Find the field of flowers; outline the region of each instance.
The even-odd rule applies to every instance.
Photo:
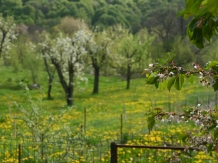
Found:
[[[54,83],[52,92],[53,100],[46,100],[47,85],[46,75],[42,73],[40,78],[42,89],[32,90],[26,91],[19,83],[23,81],[27,82],[28,77],[27,72],[14,73],[10,68],[1,68],[0,73],[2,76],[0,79],[0,109],[1,113],[0,118],[0,158],[1,162],[14,163],[19,161],[26,162],[41,162],[45,161],[50,162],[72,162],[110,162],[110,143],[114,141],[119,143],[145,145],[164,145],[165,142],[175,145],[184,145],[180,140],[180,134],[186,131],[195,132],[197,131],[191,123],[183,124],[172,122],[158,122],[153,131],[149,132],[147,128],[147,120],[146,113],[150,110],[159,107],[169,111],[179,111],[186,106],[194,106],[201,103],[203,107],[213,107],[217,104],[216,99],[216,94],[210,89],[201,87],[198,83],[194,84],[185,83],[186,85],[182,91],[173,90],[170,92],[163,88],[156,90],[153,86],[145,85],[145,81],[143,77],[138,79],[132,79],[131,90],[125,90],[125,81],[117,77],[101,77],[100,82],[100,93],[97,95],[92,95],[92,76],[88,85],[81,85],[76,88],[75,97],[75,105],[71,108],[67,107],[64,98],[64,94],[57,79]],[[160,158],[164,161],[170,158],[174,153],[173,151],[132,149],[124,149],[120,148],[118,152],[119,162],[157,162]],[[211,161],[215,163],[217,158],[210,156],[206,154],[197,152],[190,158],[183,158],[196,163]]]

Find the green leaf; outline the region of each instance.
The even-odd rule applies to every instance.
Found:
[[[170,91],[171,88],[175,82],[176,78],[177,77],[173,77],[169,79],[167,86],[168,90]]]
[[[203,27],[203,33],[205,38],[206,38],[209,42],[213,34],[212,29],[208,26],[210,25],[207,25]]]
[[[177,77],[175,83],[175,87],[177,90],[181,90],[180,89],[179,77]]]
[[[194,76],[195,75],[191,74],[188,79],[189,82],[193,84],[194,82]]]
[[[155,84],[156,90],[159,86],[159,82],[157,81],[156,80]]]
[[[218,27],[218,19],[216,19],[215,23],[215,27]]]
[[[211,68],[213,69],[213,70],[217,72],[218,72],[218,65],[215,66]]]
[[[188,30],[193,32],[197,25],[198,19],[194,18],[196,19],[192,19],[188,25],[188,29],[187,27]]]
[[[198,41],[199,40],[200,42],[203,38],[203,30],[200,28],[196,28],[195,27],[194,32],[196,31],[196,36],[195,40]]]
[[[212,152],[213,148],[213,144],[209,144],[208,143],[207,148],[208,153]]]
[[[155,75],[157,74],[155,73],[153,73],[147,77],[146,80],[146,84],[152,84],[150,85],[155,84],[159,77]]]
[[[163,82],[159,82],[158,81],[160,90],[165,90],[165,89],[167,85],[167,81],[165,80],[161,81]]]
[[[151,116],[153,117],[148,117],[148,128],[150,132],[153,128],[155,124],[155,116]]]
[[[191,15],[191,13],[188,13],[187,10],[182,10],[178,12],[177,16],[183,16],[186,21]]]
[[[210,61],[212,62],[208,62],[207,67],[206,65],[205,70],[207,70],[213,67],[218,66],[218,61]]]
[[[212,68],[213,70],[218,72],[218,61],[210,61],[212,62],[208,62],[207,67],[206,65],[205,70],[208,70]]]
[[[179,74],[176,78],[175,83],[175,87],[177,90],[181,90],[182,86],[184,82],[184,76],[181,74]]]
[[[193,35],[191,39],[190,40],[199,48],[203,48],[204,46],[203,42],[204,42],[203,30],[200,28],[195,28],[193,32]]]
[[[208,11],[213,14],[216,15],[217,15],[218,8],[218,4],[216,0],[210,0],[206,1],[208,3],[206,3]]]
[[[159,59],[156,60],[158,61],[160,65],[164,64],[164,60],[159,58]]]
[[[215,128],[216,126],[216,124],[211,125],[208,129],[209,131]]]
[[[207,115],[209,113],[206,111],[202,111],[201,114],[203,115]]]
[[[218,72],[218,61],[211,61],[213,62],[209,62],[205,68],[205,70],[208,70],[212,68],[214,71]]]
[[[215,21],[211,18],[206,22],[208,22],[203,28],[203,33],[205,38],[206,38],[209,42],[212,37],[215,29]]]
[[[193,111],[193,108],[186,108],[183,110],[186,114],[191,114],[189,113]]]
[[[176,55],[177,54],[175,54],[172,52],[168,52],[164,54],[163,59],[160,59],[160,58],[156,60],[158,61],[160,65],[168,64],[169,62],[173,60]]]
[[[218,127],[214,132],[214,138],[218,138]]]
[[[215,84],[213,86],[214,91],[217,91],[218,89],[218,80],[216,80]]]
[[[167,52],[166,54],[165,52],[164,59],[164,63],[168,63],[172,61],[176,55],[177,54],[175,54],[172,52]]]
[[[182,133],[179,135],[179,139],[181,139],[184,143],[188,137],[188,134],[184,133]]]
[[[204,39],[193,42],[196,46],[200,49],[204,48],[203,40]]]
[[[200,5],[202,2],[202,0],[187,0],[185,1],[186,3],[186,9],[182,11],[181,11],[179,15],[185,15],[186,17],[185,16],[186,20],[188,18],[187,15],[195,15],[195,12],[196,14],[199,10]]]

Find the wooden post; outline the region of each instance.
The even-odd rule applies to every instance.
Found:
[[[120,133],[121,145],[123,141],[122,142],[123,136],[123,117],[121,113],[121,119],[120,123],[121,123],[120,129]]]
[[[41,137],[41,159],[43,162],[44,156],[44,134],[42,132]]]
[[[83,125],[84,130],[84,134],[86,134],[86,114],[87,116],[86,108],[84,108],[84,127]]]
[[[123,108],[124,119],[126,122],[127,117],[126,116],[126,107],[125,104]]]
[[[16,137],[16,114],[14,114],[14,137]]]
[[[12,119],[11,107],[10,103],[8,103],[8,107],[10,116]]]
[[[112,142],[111,145],[111,163],[118,163],[117,154],[117,147],[115,142]]]
[[[21,144],[19,144],[18,147],[18,163],[21,163],[21,157],[22,159],[21,154]]]

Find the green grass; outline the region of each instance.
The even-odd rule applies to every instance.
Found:
[[[81,133],[91,140],[112,140],[120,138],[121,128],[121,114],[123,118],[122,134],[138,135],[142,137],[147,133],[148,133],[145,113],[156,107],[160,107],[167,111],[181,111],[184,106],[196,106],[197,103],[202,102],[207,104],[209,100],[212,106],[215,104],[214,100],[215,94],[211,88],[206,88],[199,85],[197,81],[193,84],[185,83],[184,88],[180,91],[176,91],[173,87],[170,93],[165,88],[164,90],[156,89],[154,86],[146,85],[144,77],[132,80],[131,81],[131,90],[125,90],[126,81],[118,77],[104,76],[100,76],[99,90],[99,94],[94,95],[92,94],[93,84],[93,77],[88,75],[89,81],[88,85],[82,84],[80,86],[76,86],[74,94],[74,108],[62,117],[60,124],[61,128],[65,124],[69,125],[73,136]],[[12,127],[4,130],[4,132],[10,134],[14,132],[13,129],[14,121],[9,122],[6,117],[15,116],[13,115],[20,116],[20,110],[15,107],[14,102],[15,102],[26,109],[30,109],[29,103],[26,99],[23,88],[19,84],[20,81],[24,81],[31,85],[28,72],[29,71],[15,72],[9,67],[1,67],[0,72],[1,76],[0,81],[0,99],[1,103],[0,108],[1,113],[0,120],[0,129],[1,127],[1,123]],[[45,72],[41,72],[38,80],[43,89],[39,90],[30,90],[29,92],[35,101],[37,102],[38,98],[42,98],[42,107],[50,114],[58,115],[62,110],[66,110],[67,108],[65,100],[65,96],[56,74],[52,92],[53,100],[47,100],[47,75]],[[166,134],[177,134],[186,130],[190,129],[190,127],[179,124],[165,123],[159,123],[154,129],[161,131]],[[22,125],[17,125],[17,130],[23,130]],[[86,126],[85,131],[84,130],[83,126]],[[177,128],[184,130],[177,130]],[[86,114],[84,111],[86,108]],[[0,132],[3,132],[1,128]],[[129,140],[131,138],[127,136]]]
[[[197,83],[191,84],[186,83],[182,91],[177,91],[173,88],[170,93],[166,90],[157,90],[154,86],[146,85],[144,77],[137,79],[131,80],[131,90],[126,90],[125,88],[126,82],[118,77],[100,77],[99,90],[99,94],[95,95],[92,95],[93,80],[93,76],[88,76],[89,80],[88,85],[80,85],[75,88],[74,97],[74,105],[75,107],[74,112],[79,115],[70,122],[72,125],[76,124],[83,123],[84,113],[84,108],[87,108],[87,123],[92,124],[89,126],[100,127],[109,126],[115,129],[118,124],[114,125],[109,125],[106,123],[119,123],[120,115],[122,114],[126,114],[127,119],[133,122],[141,119],[143,122],[145,112],[155,107],[161,107],[167,110],[175,111],[178,110],[185,105],[196,105],[197,102],[207,102],[208,98],[212,101],[215,97],[212,90],[199,86]],[[0,72],[1,76],[0,81],[0,99],[3,99],[1,103],[0,109],[2,113],[7,113],[10,105],[15,102],[24,106],[24,107],[28,105],[25,100],[24,91],[18,83],[23,80],[28,81],[30,85],[32,83],[28,79],[28,73],[24,71],[20,72],[13,72],[12,68],[5,67],[1,67]],[[56,74],[52,92],[53,100],[46,100],[47,86],[46,73],[42,72],[39,77],[40,84],[44,88],[41,90],[31,90],[30,93],[34,99],[41,97],[44,99],[44,104],[45,108],[52,112],[57,113],[66,107],[65,96]]]

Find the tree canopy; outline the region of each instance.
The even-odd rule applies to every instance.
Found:
[[[16,0],[18,1],[10,0],[4,1],[0,0],[0,12],[4,17],[9,16],[14,16],[16,23],[25,23],[26,25],[30,25],[39,26],[47,29],[59,23],[60,19],[64,17],[69,16],[82,19],[88,24],[93,26],[97,25],[102,28],[117,24],[121,24],[132,29],[133,32],[135,33],[140,30],[145,22],[147,16],[151,11],[156,9],[165,4],[171,4],[167,1],[155,0],[130,0],[126,1],[118,0],[51,0]],[[184,0],[176,0],[181,2]]]

